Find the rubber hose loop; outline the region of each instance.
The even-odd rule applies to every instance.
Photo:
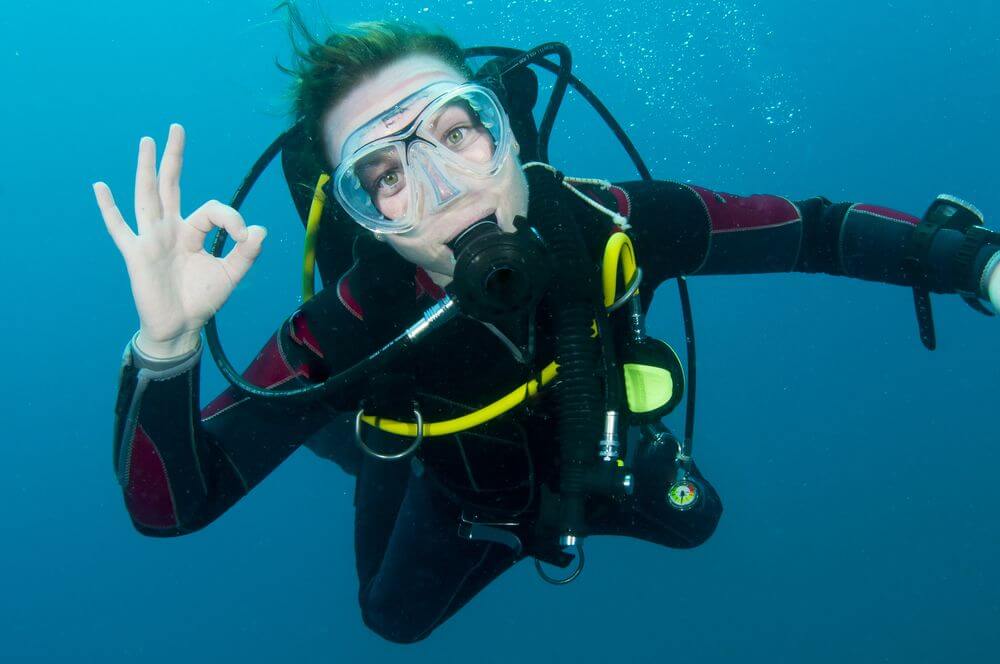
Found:
[[[641,283],[643,274],[641,268],[637,268],[636,273],[625,293],[607,308],[607,312],[610,313],[616,310],[628,302],[637,291]]]

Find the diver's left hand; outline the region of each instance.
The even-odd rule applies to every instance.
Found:
[[[987,287],[989,298],[994,310],[1000,312],[1000,262],[994,266],[991,273],[988,278]]]

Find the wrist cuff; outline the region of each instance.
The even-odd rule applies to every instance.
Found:
[[[136,332],[131,339],[126,350],[131,356],[132,364],[137,368],[157,372],[168,371],[189,363],[191,359],[201,354],[202,348],[202,343],[200,335],[196,347],[187,353],[171,358],[155,358],[145,354],[139,349],[135,342],[139,332]]]

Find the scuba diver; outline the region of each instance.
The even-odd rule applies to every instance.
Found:
[[[214,318],[262,250],[266,229],[245,223],[237,209],[261,169],[256,167],[230,206],[213,200],[182,218],[179,183],[185,144],[183,127],[172,124],[159,166],[152,138],[139,141],[133,232],[104,182],[93,185],[106,228],[125,260],[141,325],[125,348],[115,413],[114,464],[129,515],[139,533],[162,538],[195,532],[218,518],[303,444],[356,476],[355,551],[362,619],[380,636],[402,644],[422,640],[513,564],[530,557],[544,580],[558,585],[576,578],[583,566],[585,537],[620,534],[676,548],[695,547],[710,538],[723,512],[719,496],[692,459],[694,343],[689,324],[685,368],[671,346],[647,335],[643,320],[659,284],[688,276],[788,272],[822,273],[911,287],[925,346],[935,345],[928,293],[957,293],[982,313],[1000,305],[1000,241],[972,206],[950,196],[937,197],[922,219],[875,205],[763,195],[738,196],[651,177],[620,183],[569,177],[548,162],[546,143],[555,116],[550,107],[537,128],[532,113],[538,84],[528,63],[556,69],[548,54],[561,57],[554,97],[580,82],[568,72],[568,50],[555,44],[528,52],[508,50],[474,73],[463,50],[448,37],[397,23],[366,23],[297,51],[293,126],[261,160],[264,166],[280,151],[289,188],[308,231],[303,299],[239,376],[219,347]],[[202,409],[198,392],[203,328],[216,361],[232,385]],[[686,433],[676,437],[660,421],[687,396]],[[325,287],[313,293],[315,262]],[[212,230],[218,231],[211,253],[203,248]],[[226,236],[236,245],[222,257]]]

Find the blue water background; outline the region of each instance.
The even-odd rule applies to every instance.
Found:
[[[4,449],[0,471],[0,660],[133,662],[282,661],[449,662],[576,661],[819,662],[986,662],[1000,649],[1000,523],[997,518],[1000,321],[975,314],[955,297],[935,297],[940,349],[928,354],[919,344],[908,290],[812,274],[700,278],[690,281],[698,329],[700,385],[696,452],[702,468],[724,497],[726,512],[716,536],[698,550],[675,551],[632,540],[594,538],[583,578],[566,588],[548,587],[526,563],[513,568],[425,642],[408,648],[386,643],[365,629],[358,614],[352,543],[352,481],[333,465],[300,450],[227,515],[200,533],[163,541],[133,532],[111,470],[111,424],[119,357],[136,324],[126,273],[98,215],[89,184],[104,179],[129,211],[137,140],[146,133],[163,142],[169,122],[183,122],[190,138],[182,186],[186,212],[208,198],[229,199],[252,160],[287,123],[282,96],[288,82],[272,63],[289,61],[288,37],[269,0],[140,2],[10,2],[0,16],[3,259]],[[920,214],[934,195],[946,191],[970,199],[999,224],[1000,8],[987,1],[941,2],[630,0],[626,3],[457,0],[392,1],[306,4],[316,26],[322,9],[333,22],[405,17],[448,29],[466,45],[493,43],[525,47],[556,38],[573,47],[577,69],[629,130],[656,175],[739,193],[760,192],[878,203]],[[297,301],[302,232],[277,169],[271,170],[247,203],[245,217],[270,229],[264,255],[227,306],[220,322],[229,354],[245,363]],[[571,175],[634,178],[627,160],[579,98],[571,98],[555,130],[552,160]],[[651,331],[683,345],[673,284],[660,288]],[[202,396],[217,394],[223,382],[206,359]]]

